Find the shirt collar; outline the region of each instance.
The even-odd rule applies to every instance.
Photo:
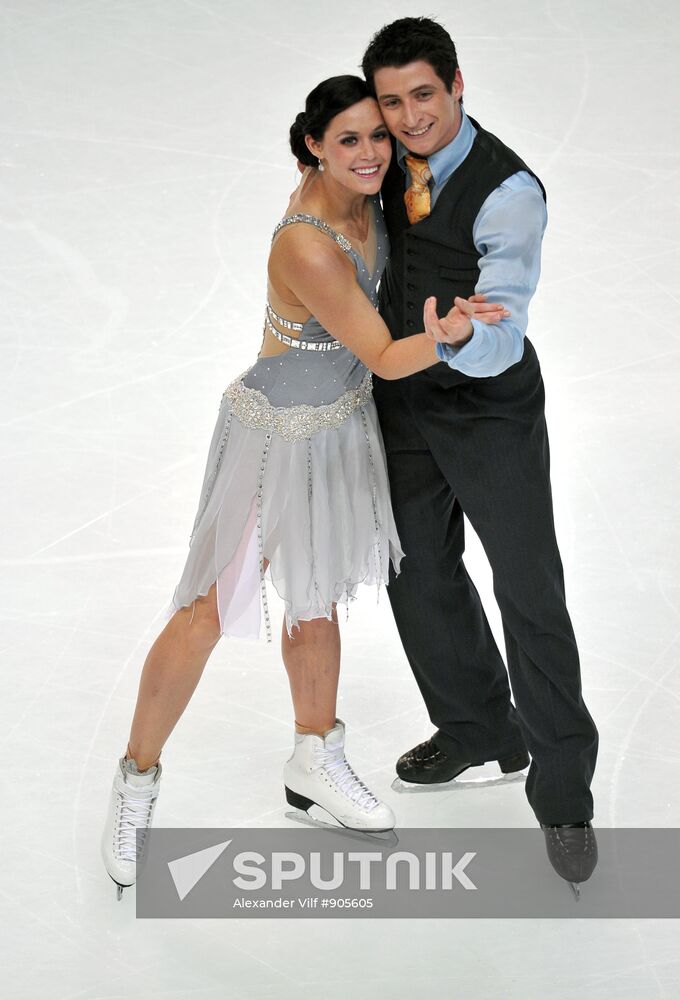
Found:
[[[458,133],[451,142],[428,158],[428,164],[433,176],[434,185],[438,186],[442,183],[458,168],[470,151],[476,135],[476,130],[467,115],[461,104],[461,123]],[[407,173],[404,157],[409,154],[409,150],[397,139],[397,160],[402,170]]]

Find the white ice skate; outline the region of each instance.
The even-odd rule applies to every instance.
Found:
[[[396,821],[392,810],[378,799],[359,778],[346,760],[344,749],[345,727],[341,720],[336,719],[336,724],[323,738],[317,735],[296,733],[294,753],[284,766],[285,795],[288,803],[322,824],[345,827],[353,830],[377,832],[393,830]]]
[[[159,790],[162,767],[160,762],[140,773],[135,760],[123,757],[119,761],[113,781],[108,811],[101,841],[101,850],[106,870],[117,886],[117,900],[121,899],[124,888],[134,884],[145,860],[147,838],[142,836],[139,854],[137,854],[137,829],[148,830],[151,825]]]

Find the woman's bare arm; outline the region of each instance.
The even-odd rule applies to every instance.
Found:
[[[308,231],[308,227],[291,227],[290,231],[281,233],[272,250],[269,269],[271,280],[280,291],[282,283],[333,336],[356,355],[370,370],[383,379],[398,379],[422,370],[438,362],[435,339],[428,333],[419,333],[394,341],[387,327],[357,282],[355,264],[325,236]],[[489,323],[498,321],[504,315],[501,307],[481,302],[468,304],[465,300],[456,300],[464,307],[455,306],[445,318],[447,343],[463,344],[473,334],[469,314]]]

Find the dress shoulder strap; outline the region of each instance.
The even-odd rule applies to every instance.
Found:
[[[355,251],[353,246],[347,238],[341,234],[337,233],[327,222],[317,217],[304,213],[298,213],[282,219],[275,228],[272,237],[272,241],[281,229],[289,225],[296,223],[306,223],[312,225],[333,239],[341,248],[346,253],[354,258]]]

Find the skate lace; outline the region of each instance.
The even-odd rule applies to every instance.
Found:
[[[319,761],[341,792],[351,801],[361,808],[367,809],[379,805],[379,801],[376,797],[354,771],[344,756],[343,747],[335,749],[324,749],[319,752]]]
[[[150,793],[149,798],[132,798],[119,791],[119,817],[117,835],[117,847],[116,852],[120,860],[137,862],[139,859],[137,851],[137,840],[136,833],[137,829],[144,829],[145,832],[140,839],[140,853],[143,849],[146,839],[146,834],[150,821],[152,809],[156,797]]]

